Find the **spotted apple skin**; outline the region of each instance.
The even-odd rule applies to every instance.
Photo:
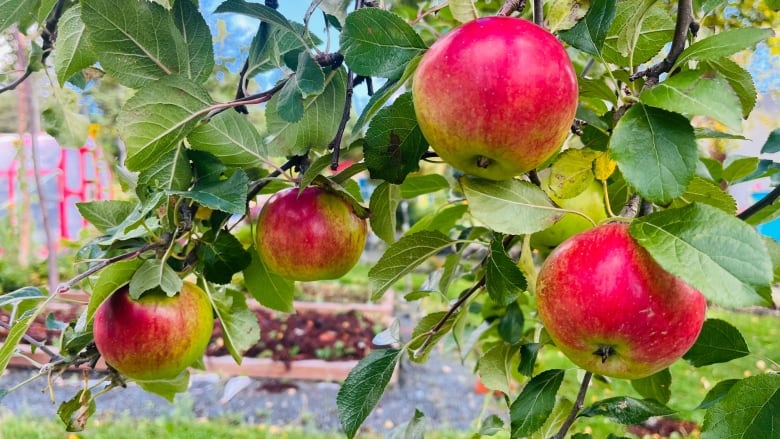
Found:
[[[706,301],[703,295],[680,279],[664,270],[629,234],[628,225],[615,223],[600,226],[570,238],[552,252],[541,267],[537,283],[536,295],[539,317],[558,348],[573,362],[584,369],[602,375],[619,378],[636,379],[649,376],[667,367],[684,355],[696,341],[705,319]]]
[[[297,187],[280,191],[267,201],[258,218],[256,236],[256,248],[261,258],[271,271],[285,278],[298,281],[310,281],[340,278],[348,272],[358,261],[364,249],[367,237],[367,222],[356,215],[351,205],[340,196],[316,187],[307,187],[301,193]]]
[[[577,75],[564,47],[551,33],[527,20],[508,17],[485,17],[469,22],[450,32],[433,44],[422,58],[413,78],[413,99],[416,116],[423,134],[437,154],[452,166],[466,173],[494,180],[504,180],[536,168],[558,151],[569,132],[575,116],[578,97]]]
[[[211,304],[205,292],[192,283],[185,282],[182,290],[172,298],[161,292],[147,292],[137,300],[130,299],[128,285],[120,288],[101,304],[95,314],[93,332],[96,347],[106,362],[127,377],[143,381],[173,379],[204,355],[212,333],[214,320]]]

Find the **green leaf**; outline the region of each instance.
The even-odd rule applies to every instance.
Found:
[[[212,36],[207,23],[199,11],[195,2],[181,0],[174,3],[172,12],[174,23],[182,36],[187,49],[188,57],[181,69],[181,74],[199,83],[204,83],[209,77],[214,67],[214,58]]]
[[[682,357],[695,367],[700,367],[720,363],[724,363],[748,355],[750,351],[742,335],[739,330],[727,322],[719,319],[707,319],[704,323],[700,334],[695,343],[687,353]]]
[[[453,18],[459,22],[464,23],[479,18],[478,13],[472,0],[449,0],[449,8]]]
[[[674,208],[678,208],[693,203],[704,203],[718,208],[729,214],[734,215],[737,209],[736,200],[728,193],[723,191],[719,185],[698,176],[695,176],[683,194],[678,198],[673,201],[669,207]]]
[[[401,198],[399,186],[384,182],[375,188],[371,196],[369,204],[369,209],[372,213],[370,220],[371,229],[378,237],[387,243],[391,243],[395,242],[395,238],[397,222],[396,217],[396,210],[400,202]]]
[[[593,0],[589,9],[583,20],[579,21],[573,28],[560,32],[559,37],[564,41],[576,48],[588,54],[595,56],[600,56],[601,50],[616,13],[616,0]]]
[[[493,230],[501,233],[518,235],[532,233],[545,229],[559,220],[565,214],[559,209],[554,207],[548,196],[538,187],[529,182],[517,180],[495,181],[469,177],[463,177],[459,180],[469,205],[469,209],[472,216]]]
[[[658,402],[649,399],[641,400],[629,397],[615,397],[599,401],[584,409],[578,416],[585,417],[606,416],[621,424],[628,425],[637,424],[642,422],[653,416],[663,416],[675,413],[675,411]]]
[[[271,138],[268,144],[268,154],[272,156],[288,156],[304,154],[309,148],[324,149],[334,138],[340,122],[346,98],[346,75],[342,68],[330,73],[326,79],[324,92],[305,99],[303,103],[304,109],[304,114],[298,122],[292,123],[285,120],[278,114],[279,97],[277,93],[266,105],[266,117],[268,133]]]
[[[552,412],[555,404],[555,397],[563,380],[565,372],[559,369],[549,369],[532,378],[525,386],[518,397],[510,406],[511,433],[513,437],[520,437],[530,435],[542,427]]]
[[[372,352],[358,363],[352,370],[342,385],[337,397],[337,407],[340,421],[346,435],[349,439],[353,439],[362,423],[366,419],[378,402],[391,378],[402,351],[398,349],[386,349]]]
[[[749,27],[747,28],[729,29],[698,41],[692,44],[681,53],[670,72],[675,70],[689,61],[693,60],[704,61],[720,59],[734,54],[742,50],[746,49],[767,38],[771,37],[774,33],[771,29],[753,28]]]
[[[684,208],[668,210],[637,219],[630,225],[630,233],[644,247],[663,268],[702,292],[712,302],[725,307],[741,307],[759,304],[764,301],[756,292],[757,288],[768,287],[772,279],[772,268],[768,252],[757,232],[742,221],[716,208],[701,204],[693,204]]]
[[[730,156],[724,163],[724,167],[722,175],[722,179],[732,183],[736,182],[747,176],[751,175],[758,168],[760,160],[758,157],[752,157]]]
[[[244,214],[246,210],[246,199],[248,191],[249,178],[243,170],[236,168],[228,179],[200,184],[196,184],[194,188],[190,191],[168,191],[169,194],[182,196],[193,200],[201,205],[211,209],[239,215]]]
[[[492,436],[503,430],[504,426],[504,421],[497,415],[491,415],[482,420],[480,426],[479,435],[486,436]]]
[[[297,31],[283,15],[274,9],[259,3],[250,3],[243,0],[226,0],[215,9],[214,13],[237,13],[252,17],[270,23],[280,26],[294,33]]]
[[[617,163],[624,178],[641,196],[655,203],[665,204],[682,195],[695,174],[698,152],[693,130],[687,119],[677,114],[639,104],[631,107],[617,123],[610,141],[611,156]]]
[[[133,274],[129,284],[129,294],[132,299],[136,300],[145,292],[159,287],[164,292],[171,297],[178,293],[183,288],[183,281],[173,269],[168,264],[161,260],[157,259],[151,259],[143,262]]]
[[[278,98],[276,110],[278,115],[286,122],[293,123],[300,121],[304,113],[303,96],[298,87],[295,78],[293,77],[288,80],[277,94]]]
[[[32,309],[32,301],[25,301],[16,311],[20,313],[15,320],[11,322],[11,326],[7,333],[3,342],[0,346],[0,371],[5,371],[11,359],[16,352],[16,347],[32,324],[35,318],[44,308],[38,307],[38,303],[33,305],[37,307]]]
[[[388,439],[424,439],[425,427],[425,417],[423,413],[416,408],[412,419],[400,425],[391,431],[388,436],[385,437]]]
[[[260,329],[256,314],[248,308],[244,294],[228,288],[222,289],[209,289],[209,293],[216,315],[222,327],[223,339],[226,347],[237,364],[241,364],[244,352],[256,344],[260,336]]]
[[[372,178],[385,180],[391,183],[400,184],[410,172],[416,172],[419,168],[419,161],[428,148],[427,142],[423,136],[418,124],[414,111],[413,102],[411,93],[405,93],[397,98],[390,106],[380,110],[372,120],[365,137],[363,147],[366,165]]]
[[[88,221],[102,233],[107,234],[113,233],[118,226],[135,210],[136,203],[130,201],[118,200],[103,200],[99,201],[93,201],[76,203],[77,208],[82,217]]]
[[[431,257],[454,243],[446,236],[439,232],[431,231],[424,231],[405,236],[390,246],[368,273],[370,282],[372,286],[372,300],[378,300],[395,282]]]
[[[780,245],[777,241],[770,237],[763,236],[762,239],[768,250],[772,264],[774,272],[773,280],[772,283],[775,284],[780,282]]]
[[[672,39],[675,26],[675,21],[665,6],[657,3],[653,0],[630,0],[617,2],[617,11],[602,50],[602,55],[607,62],[626,67],[632,67],[647,62],[657,54]]]
[[[510,394],[510,387],[509,382],[511,375],[511,359],[514,354],[514,349],[510,346],[504,343],[500,343],[487,350],[479,359],[477,367],[477,372],[481,381],[488,389],[500,391],[508,395]]]
[[[67,432],[76,432],[83,431],[86,427],[88,419],[95,413],[96,409],[95,401],[89,389],[85,389],[78,392],[69,400],[60,404],[57,411],[57,415],[64,424]]]
[[[508,343],[513,345],[521,341],[524,331],[524,318],[522,310],[515,301],[507,306],[505,314],[500,318],[497,329],[502,339]]]
[[[726,396],[734,385],[741,381],[740,379],[728,379],[717,383],[706,395],[705,397],[696,409],[708,409]]]
[[[226,284],[231,282],[234,273],[240,272],[250,264],[251,257],[248,252],[244,249],[240,241],[227,231],[210,229],[200,239],[200,245],[197,252],[199,261],[203,263],[203,272],[204,276],[207,281],[219,284]]]
[[[178,76],[167,76],[143,88],[125,103],[117,119],[117,124],[120,128],[120,134],[128,149],[127,168],[134,171],[141,171],[152,166],[160,156],[174,149],[189,133],[204,115],[211,102],[210,96],[202,86],[188,79]]]
[[[30,300],[44,300],[46,297],[39,288],[27,286],[7,293],[0,294],[0,307],[13,306],[18,306],[19,303]]]
[[[359,75],[391,78],[399,75],[403,70],[408,62],[426,48],[425,43],[409,24],[398,15],[379,8],[364,8],[353,12],[346,17],[344,28],[340,37],[340,50],[344,55],[345,61],[350,68]]]
[[[260,134],[246,116],[232,110],[227,110],[215,116],[206,123],[197,125],[188,135],[187,139],[192,149],[211,153],[227,166],[247,168],[261,166],[267,154]]]
[[[438,174],[431,174],[427,175],[411,175],[406,177],[403,183],[399,184],[400,192],[402,198],[409,199],[417,197],[426,194],[449,188],[449,183],[446,178]]]
[[[244,283],[247,289],[250,293],[259,303],[268,308],[286,313],[290,313],[294,312],[293,302],[294,298],[294,282],[277,275],[269,270],[264,262],[259,256],[255,249],[250,249],[251,262],[249,266],[243,270],[244,279]]]
[[[760,152],[762,154],[768,154],[778,152],[780,152],[780,127],[770,132],[770,133],[762,148]]]
[[[57,31],[57,44],[54,59],[55,72],[61,88],[67,80],[77,73],[95,63],[96,57],[90,46],[85,26],[81,19],[81,4],[75,4],[64,12],[60,19]]]
[[[25,20],[34,16],[34,13],[40,2],[31,0],[0,0],[0,31],[4,31],[13,24]]]
[[[298,52],[303,52],[307,50],[307,45],[303,43],[310,39],[314,44],[319,44],[319,39],[307,33],[305,28],[298,23],[290,22],[290,26],[270,25],[266,21],[260,27],[250,45],[248,57],[247,77],[251,77],[258,73],[285,67],[284,60]]]
[[[577,196],[587,189],[592,183],[595,177],[593,172],[594,160],[601,154],[597,152],[589,149],[568,149],[560,154],[550,168],[549,180],[542,178],[542,184],[548,183],[547,188],[553,192],[557,197],[564,199],[573,198]]]
[[[412,340],[407,346],[410,356],[410,360],[419,363],[423,363],[427,361],[431,352],[439,341],[449,332],[457,319],[457,315],[451,315],[447,317],[447,311],[440,311],[426,315],[418,321],[412,333]],[[446,316],[447,318],[439,329],[434,335],[430,337],[430,341],[424,347],[425,341],[428,337],[423,335],[433,330]]]
[[[526,376],[531,377],[533,376],[534,368],[539,351],[541,347],[541,343],[525,343],[520,348],[520,362],[518,368],[518,372]]]
[[[182,145],[178,145],[173,150],[158,158],[154,164],[139,173],[136,189],[136,193],[141,201],[145,201],[151,197],[160,190],[178,190],[183,191],[188,189],[192,183],[193,176],[187,151]]]
[[[552,33],[557,35],[561,31],[570,29],[576,25],[585,15],[589,9],[589,1],[585,2],[577,0],[553,0],[547,3],[547,7],[544,12],[544,17],[547,29]]]
[[[87,139],[89,127],[89,119],[84,115],[69,109],[56,103],[54,103],[42,112],[44,129],[47,133],[56,138],[58,143],[63,146],[77,148],[82,146]]]
[[[170,402],[173,403],[176,394],[186,392],[189,387],[190,378],[190,374],[188,370],[184,370],[184,371],[172,379],[160,380],[136,380],[136,382],[144,391],[158,395]]]
[[[363,111],[360,115],[353,128],[353,133],[360,132],[366,123],[370,121],[374,116],[384,105],[387,101],[396,96],[397,91],[406,84],[408,80],[412,77],[418,66],[422,56],[417,56],[410,61],[406,66],[403,73],[399,79],[388,79],[382,87],[374,92],[370,98]]]
[[[755,106],[757,98],[757,92],[751,74],[735,62],[728,58],[721,58],[704,62],[702,65],[705,69],[714,70],[724,77],[740,100],[743,118],[747,118]]]
[[[325,83],[325,74],[320,66],[309,52],[301,52],[298,57],[298,64],[295,74],[296,84],[300,91],[304,96],[321,93],[324,89]]]
[[[434,231],[438,231],[445,234],[454,228],[457,223],[465,214],[468,210],[468,206],[464,203],[456,203],[454,204],[447,204],[438,208],[437,210],[426,215],[415,223],[406,233],[407,235],[419,232],[425,230]]]
[[[559,398],[556,402],[554,409],[540,429],[530,436],[529,439],[548,439],[553,437],[560,429],[573,409],[573,403],[569,400],[565,398]],[[615,439],[611,434],[606,439]],[[574,439],[577,435],[573,435],[568,439]]]
[[[656,401],[662,404],[667,404],[671,396],[671,392],[670,388],[672,380],[671,372],[667,368],[650,376],[644,378],[631,380],[631,385],[642,397]]]
[[[726,396],[706,412],[702,432],[702,439],[738,438],[742,439],[755,438],[768,438],[774,436],[780,429],[780,381],[780,374],[766,374],[746,378],[733,386]]]
[[[131,259],[133,260],[122,261],[112,264],[101,270],[94,287],[90,295],[86,317],[86,324],[92,322],[95,313],[102,303],[107,299],[117,290],[124,285],[128,284],[135,273],[143,263],[145,261],[138,259]]]
[[[490,251],[487,257],[485,267],[485,274],[486,288],[491,299],[496,305],[501,307],[506,306],[512,303],[517,299],[518,293],[527,288],[526,280],[523,274],[514,262],[509,257],[503,247],[502,242],[502,236],[497,236],[491,242],[490,247]]]
[[[174,23],[172,15],[161,6],[147,1],[134,1],[118,3],[112,0],[82,0],[81,5],[81,17],[87,28],[92,47],[102,67],[121,84],[133,88],[140,88],[149,83],[166,76],[179,73],[186,74],[182,68],[187,65],[188,51],[187,44]]]
[[[708,116],[722,123],[732,131],[740,132],[742,128],[741,105],[736,95],[726,80],[714,74],[697,70],[690,70],[670,77],[657,85],[644,91],[640,96],[640,101],[647,105],[688,116],[701,115]]]

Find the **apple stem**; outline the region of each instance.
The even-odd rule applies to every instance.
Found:
[[[527,173],[529,180],[529,181],[538,187],[541,187],[542,185],[541,181],[536,170],[532,170]]]
[[[510,16],[513,12],[518,11],[521,15],[526,7],[527,0],[506,0],[496,15],[501,16]]]
[[[575,421],[580,411],[584,406],[584,401],[593,373],[588,371],[587,370],[584,376],[576,399],[571,411],[559,430],[551,439],[564,439],[566,434]]]
[[[602,363],[606,363],[607,359],[612,356],[616,353],[614,347],[609,345],[601,345],[597,350],[592,353],[600,357],[601,357]]]

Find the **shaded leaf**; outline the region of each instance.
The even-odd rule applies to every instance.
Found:
[[[525,343],[520,348],[520,362],[518,368],[518,372],[525,376],[532,377],[538,353],[541,348],[541,343]]]
[[[485,263],[485,276],[486,288],[491,299],[497,306],[501,307],[506,306],[512,303],[516,300],[519,293],[527,288],[525,276],[507,254],[503,247],[501,235],[492,240],[490,246],[490,251]]]
[[[719,319],[707,319],[704,323],[700,334],[695,343],[687,353],[683,355],[683,358],[695,367],[700,367],[708,365],[727,362],[748,355],[750,351],[742,335],[739,330],[727,322]]]
[[[216,289],[208,289],[209,296],[212,302],[213,308],[222,328],[222,337],[226,347],[237,364],[241,364],[243,357],[243,353],[256,344],[260,336],[260,329],[256,314],[248,308],[245,295],[241,292],[228,288]]]
[[[663,416],[675,413],[675,411],[654,400],[640,400],[629,397],[615,397],[602,400],[597,402],[581,411],[579,416],[584,417],[605,416],[625,425],[637,424],[642,422],[653,416]]]
[[[387,437],[387,439],[424,439],[425,427],[425,417],[423,413],[416,408],[412,419],[400,425],[391,431]]]
[[[168,191],[169,194],[182,196],[194,200],[199,204],[211,209],[233,214],[244,214],[246,210],[246,201],[248,190],[249,178],[243,170],[236,168],[228,179],[198,184],[190,191]]]
[[[177,294],[183,288],[183,281],[173,269],[168,264],[161,260],[157,259],[150,259],[143,262],[136,270],[133,274],[129,284],[129,295],[133,300],[137,300],[141,295],[147,291],[158,288],[171,297]]]
[[[369,204],[369,210],[373,213],[369,219],[372,231],[381,239],[387,243],[394,243],[397,223],[396,216],[396,211],[401,199],[400,191],[398,186],[385,181],[375,188],[371,196]]]
[[[445,335],[449,333],[457,318],[454,314],[449,316],[444,310],[426,315],[418,321],[412,333],[412,341],[407,346],[412,361],[419,363],[427,361],[431,352],[436,345]],[[423,335],[434,329],[446,316],[447,318],[437,332],[429,337]],[[423,346],[429,338],[427,345]]]
[[[501,391],[505,394],[509,395],[510,391],[509,381],[511,377],[511,358],[515,351],[508,345],[504,343],[499,343],[488,350],[480,357],[477,368],[477,372],[481,381],[488,389]]]
[[[391,378],[402,351],[398,349],[387,349],[373,352],[359,362],[352,370],[342,385],[337,397],[337,408],[342,427],[348,438],[353,439],[361,425],[371,412],[379,400]]]
[[[532,378],[525,386],[518,397],[510,406],[511,432],[513,437],[520,437],[530,435],[542,427],[552,412],[555,404],[555,397],[563,380],[565,371],[558,369],[549,369]]]
[[[665,204],[683,194],[695,173],[698,155],[696,142],[692,127],[686,118],[677,114],[639,104],[631,107],[617,123],[610,141],[611,154],[626,181],[643,197],[656,203]]]
[[[671,388],[672,377],[668,368],[644,378],[631,380],[631,385],[642,397],[654,400],[662,404],[667,404],[671,396]]]
[[[222,284],[230,283],[234,273],[240,272],[250,264],[251,257],[238,239],[228,232],[221,230],[210,229],[200,238],[197,255],[199,259],[203,264],[203,273],[206,280],[213,283]]]
[[[59,85],[61,86],[75,74],[95,63],[96,57],[91,48],[84,23],[81,19],[81,4],[75,4],[64,12],[60,19],[57,30],[57,44],[54,59],[54,66]]]
[[[780,152],[780,127],[770,132],[770,133],[761,150],[761,154],[769,154],[771,153]]]
[[[254,249],[249,250],[251,261],[249,266],[243,270],[244,279],[244,283],[247,289],[250,293],[259,303],[268,308],[283,312],[289,313],[294,312],[293,302],[294,296],[294,282],[277,275],[270,271]]]
[[[684,206],[695,202],[708,204],[718,208],[729,214],[734,215],[737,209],[737,204],[735,199],[728,193],[722,190],[720,186],[699,176],[695,176],[683,194],[672,202],[670,207],[675,208]]]
[[[713,388],[709,390],[705,397],[696,409],[707,409],[715,404],[726,396],[735,384],[741,381],[740,379],[728,379],[717,383]]]
[[[579,21],[573,28],[560,32],[559,37],[564,41],[584,52],[594,56],[600,56],[601,50],[616,13],[616,0],[593,0],[589,9],[583,20]]]
[[[387,101],[394,97],[397,93],[413,75],[417,68],[422,57],[416,55],[406,66],[402,75],[396,79],[394,78],[388,79],[382,87],[374,91],[374,93],[370,98],[356,122],[352,132],[358,132],[362,130],[366,123],[370,121],[373,117],[384,105]]]
[[[176,394],[186,392],[189,386],[190,378],[189,370],[185,370],[173,379],[161,380],[156,380],[148,381],[136,380],[136,382],[141,388],[147,392],[155,394],[165,399],[169,402],[173,403]]]
[[[719,401],[706,412],[702,432],[702,439],[739,438],[743,439],[754,438],[772,437],[780,428],[780,380],[780,374],[766,374],[747,378],[735,384],[724,398]]]

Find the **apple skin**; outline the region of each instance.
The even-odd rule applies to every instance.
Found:
[[[131,300],[127,284],[120,288],[101,304],[94,317],[93,334],[97,348],[107,363],[126,376],[141,381],[173,379],[189,366],[202,358],[211,337],[214,321],[211,304],[205,292],[192,283],[185,282],[181,292],[172,297],[160,292],[147,292],[137,300]]]
[[[443,160],[465,173],[493,180],[505,180],[533,169],[542,164],[558,150],[569,132],[575,116],[578,96],[577,76],[571,62],[561,43],[549,32],[526,20],[508,17],[485,17],[469,22],[450,32],[432,45],[422,58],[413,78],[413,101],[419,126],[430,145]]]
[[[357,216],[348,202],[339,196],[317,187],[306,187],[299,196],[299,188],[290,188],[277,193],[266,202],[257,221],[256,248],[261,258],[271,271],[287,279],[299,281],[310,281],[340,278],[350,270],[358,261],[364,249],[367,237],[367,222]]]
[[[540,319],[558,348],[573,362],[584,369],[601,375],[619,378],[636,379],[649,376],[667,367],[687,352],[697,339],[705,319],[706,301],[702,294],[662,268],[652,258],[629,234],[628,225],[613,223],[594,228],[573,237],[556,248],[543,263],[537,280],[536,299]],[[599,353],[609,346],[611,353],[604,359]]]
[[[543,179],[542,188],[554,202],[563,208],[582,212],[590,218],[597,224],[606,219],[607,215],[604,199],[604,194],[602,186],[598,181],[593,181],[583,192],[572,198],[561,199],[554,195]],[[543,247],[550,248],[557,246],[567,239],[577,234],[594,227],[592,223],[581,216],[571,213],[565,213],[561,219],[552,226],[542,231],[532,234],[531,245],[535,248]]]

